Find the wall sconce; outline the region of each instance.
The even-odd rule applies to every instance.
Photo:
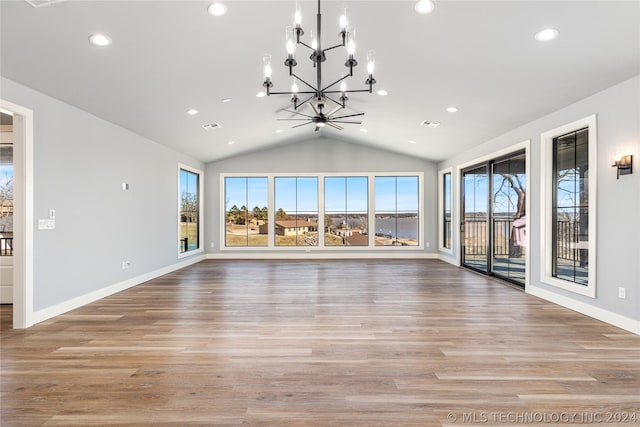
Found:
[[[615,160],[612,166],[617,168],[617,180],[622,175],[632,174],[632,161],[633,155],[624,155],[626,156],[621,156]]]

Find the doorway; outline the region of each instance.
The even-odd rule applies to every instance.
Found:
[[[13,233],[11,245],[13,272],[12,276],[13,328],[27,328],[36,322],[33,307],[33,225],[34,221],[33,198],[33,161],[34,131],[33,110],[24,107],[0,98],[0,111],[8,115],[12,115],[12,131],[13,143],[12,152],[13,174]]]
[[[519,151],[463,169],[461,173],[461,205],[462,209],[461,234],[461,257],[463,266],[488,275],[494,275],[524,288],[526,275],[526,233],[526,151]]]
[[[13,147],[14,140],[13,135],[13,113],[6,111],[0,111],[0,304],[13,304],[13,239],[14,229],[13,225],[14,205],[14,180]]]

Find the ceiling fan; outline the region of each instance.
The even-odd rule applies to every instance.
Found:
[[[343,130],[344,128],[338,124],[361,124],[361,121],[343,120],[352,117],[361,116],[365,113],[360,113],[336,115],[343,107],[342,105],[338,105],[333,109],[327,113],[323,112],[325,107],[324,103],[318,103],[317,107],[310,101],[306,103],[312,111],[313,115],[305,114],[294,110],[286,109],[282,110],[305,118],[281,118],[277,120],[286,121],[304,121],[307,123],[302,123],[291,127],[295,128],[311,124],[315,124],[315,130],[316,132],[327,125],[338,130]]]

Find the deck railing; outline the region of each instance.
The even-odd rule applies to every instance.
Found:
[[[574,261],[579,260],[579,250],[577,245],[579,237],[579,223],[571,221],[557,221],[557,243],[556,252],[559,259]],[[485,219],[467,219],[465,222],[464,234],[465,246],[465,254],[470,255],[487,255],[487,242],[488,232]],[[508,256],[512,253],[511,242],[513,227],[513,219],[493,219],[493,256]]]

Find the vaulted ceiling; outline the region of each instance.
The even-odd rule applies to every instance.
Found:
[[[374,94],[352,94],[349,104],[353,110],[365,112],[362,125],[346,125],[342,131],[324,127],[322,135],[439,161],[640,73],[640,2],[634,1],[451,1],[436,1],[434,12],[422,16],[414,10],[414,1],[322,1],[324,46],[338,40],[338,19],[345,5],[357,33],[356,57],[360,62],[348,88],[364,87],[366,76],[365,51],[375,50],[377,59]],[[292,24],[295,1],[226,1],[227,13],[217,18],[207,13],[208,1],[68,1],[37,8],[18,0],[1,2],[1,75],[64,101],[157,142],[207,162],[274,145],[317,137],[312,126],[290,129],[295,122],[277,121],[291,116],[278,110],[289,105],[288,96],[255,97],[262,88],[262,56],[272,53],[274,90],[288,90],[291,82],[285,67],[285,27]],[[331,82],[345,70],[343,51],[330,51],[322,70]],[[303,28],[314,31],[316,2],[303,1]],[[546,27],[557,28],[560,37],[545,44],[534,39],[535,32]],[[311,81],[314,71],[305,55],[299,54],[297,72]],[[113,41],[109,47],[96,47],[88,42],[89,34],[106,33]],[[419,125],[426,119],[442,123],[434,129]],[[202,126],[216,121],[221,128],[207,131]],[[376,89],[386,89],[388,97],[376,95]],[[460,110],[454,114],[445,110],[453,105]],[[185,114],[191,108],[199,110],[194,116]]]

